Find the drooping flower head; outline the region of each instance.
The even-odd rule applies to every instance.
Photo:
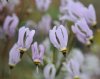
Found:
[[[38,10],[41,11],[47,11],[50,5],[52,0],[35,0],[36,5]]]
[[[20,50],[18,49],[18,45],[16,44],[14,44],[9,53],[9,66],[11,70],[16,64],[20,62]]]
[[[45,79],[55,79],[56,69],[54,65],[53,64],[49,64],[45,66],[47,67],[44,68],[44,75]]]
[[[39,47],[36,41],[34,44],[33,43],[31,47],[32,51],[32,58],[35,64],[38,65],[41,63],[42,63],[45,50],[44,46],[41,44],[40,43]]]
[[[3,27],[4,33],[10,37],[13,37],[15,34],[15,32],[19,22],[19,18],[15,15],[17,14],[13,14],[12,16],[7,16],[4,22]]]
[[[50,15],[47,14],[45,15],[40,19],[42,20],[38,23],[38,27],[39,31],[41,31],[45,33],[45,34],[49,34],[48,33],[50,29],[52,20]]]
[[[65,67],[68,73],[72,79],[80,79],[80,66],[78,62],[72,59],[70,60],[66,63],[63,63],[63,64]]]
[[[84,18],[80,19],[76,24],[75,22],[75,26],[72,26],[72,30],[73,32],[76,36],[78,40],[84,44],[89,45],[92,43],[93,36],[93,32],[89,27],[86,22]]]
[[[49,37],[51,42],[54,46],[55,47],[64,54],[64,52],[65,54],[67,49],[66,48],[68,40],[68,34],[66,28],[62,25],[61,25],[57,28],[55,25],[53,29],[49,31]]]
[[[60,11],[62,14],[63,15],[58,18],[61,20],[66,20],[74,22],[76,22],[81,18],[85,18],[86,21],[89,26],[93,26],[96,25],[96,13],[94,8],[92,4],[90,4],[88,8],[84,6],[81,2],[77,0],[78,1],[72,0],[61,0],[61,4],[62,3],[60,7]]]
[[[18,40],[17,44],[21,53],[23,53],[29,49],[33,41],[34,33],[35,35],[35,30],[29,30],[29,28],[25,28],[24,26],[20,28],[19,31],[18,36]]]
[[[94,6],[91,4],[90,4],[86,11],[84,15],[85,19],[89,26],[95,26],[97,23],[96,18],[96,14]]]
[[[6,7],[9,11],[12,11],[16,8],[14,7],[20,3],[20,0],[0,0],[0,3],[4,6],[2,7]]]

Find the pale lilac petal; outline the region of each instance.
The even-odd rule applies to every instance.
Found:
[[[68,20],[69,21],[76,22],[79,18],[73,15],[73,13],[71,11],[67,11],[67,13],[62,15],[62,16],[59,17],[59,20]]]
[[[84,18],[82,19],[81,20],[77,22],[77,26],[79,26],[83,32],[85,32],[88,37],[89,37],[93,36],[93,32],[92,31],[87,24]]]
[[[79,34],[76,35],[76,36],[79,41],[84,44],[86,44],[86,37],[83,36]]]
[[[79,20],[76,24],[80,27],[82,31],[86,32],[90,30],[89,27],[86,22],[84,18],[80,19],[82,20]]]
[[[60,47],[59,43],[57,41],[55,33],[56,29],[56,25],[53,29],[54,30],[50,30],[49,33],[49,37],[51,42],[54,46],[55,47],[59,49]]]
[[[14,19],[10,16],[7,16],[5,20],[3,25],[3,29],[5,33],[5,34],[9,34],[9,30],[10,26],[9,27],[10,22]]]
[[[38,10],[43,11],[47,11],[51,2],[51,0],[35,0],[36,5]]]
[[[71,0],[72,1],[69,0],[68,3],[67,7],[69,11],[70,10],[74,15],[75,13],[75,16],[79,17],[83,17],[85,7],[81,2],[77,1],[76,2]]]
[[[12,19],[13,17],[13,20],[10,26],[9,27],[9,32],[10,34],[8,35],[14,36],[17,25],[18,27],[19,19],[16,15],[17,14],[13,14]]]
[[[18,43],[19,47],[24,47],[24,38],[25,32],[26,32],[28,28],[25,28],[24,26],[20,28],[19,31],[18,36],[18,40],[17,45]]]
[[[67,45],[68,39],[68,33],[66,29],[63,25],[60,25],[61,30],[62,30],[64,43],[64,47],[68,46]]]
[[[56,34],[60,44],[60,48],[63,48],[64,46],[63,47],[64,43],[63,37],[62,33],[61,28],[58,27],[56,31]]]
[[[28,50],[33,41],[34,33],[35,35],[35,30],[31,30],[33,31],[28,32],[28,34],[26,38],[25,45],[25,46]]]
[[[73,32],[76,36],[78,40],[84,44],[86,44],[87,40],[85,39],[87,39],[85,34],[82,32],[81,31],[78,27],[76,23],[75,26],[73,26],[71,27]]]
[[[80,74],[80,67],[77,61],[76,61],[72,59],[68,61],[67,66],[67,70],[72,77],[74,78],[75,76],[79,76]]]
[[[78,25],[76,23],[75,26],[74,25],[76,32],[75,34],[77,34],[75,35],[79,34],[85,37],[86,35],[82,32],[81,31],[78,27]]]
[[[17,44],[14,44],[14,45],[10,51],[9,54],[9,65],[15,66],[20,60],[20,50],[19,52]]]
[[[39,58],[39,52],[37,43],[36,41],[33,45],[32,43],[31,49],[32,47],[32,58],[33,60],[37,58]]]
[[[56,69],[54,65],[52,64],[48,64],[44,69],[44,75],[45,79],[55,79]],[[50,73],[50,71],[51,71],[51,72]]]
[[[95,10],[92,4],[90,4],[89,7],[89,14],[93,19],[93,21],[96,21],[96,15]]]

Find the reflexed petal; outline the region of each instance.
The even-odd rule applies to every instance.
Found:
[[[14,45],[10,51],[9,54],[9,65],[14,66],[20,61],[20,50],[19,52],[17,44],[14,44]]]
[[[10,28],[9,23],[14,19],[10,16],[7,16],[5,20],[3,25],[3,29],[6,34],[9,34],[9,26]]]
[[[28,50],[33,41],[34,33],[35,35],[35,30],[33,30],[29,32],[27,38],[26,36],[25,46]]]
[[[32,47],[32,58],[34,61],[35,58],[39,58],[39,52],[37,43],[36,41],[33,45],[32,43],[31,49]]]
[[[79,26],[83,32],[85,32],[86,35],[90,37],[93,36],[93,32],[92,31],[87,24],[84,18],[82,19],[81,20],[77,22],[77,26]]]
[[[77,22],[77,24],[81,29],[82,31],[86,32],[90,31],[89,27],[86,22],[84,18],[83,18]]]
[[[24,26],[19,29],[18,38],[18,42],[17,42],[19,46],[25,47],[24,46],[24,37],[25,33],[28,28],[25,28]]]
[[[76,35],[76,36],[79,41],[84,44],[86,44],[87,39],[86,41],[86,39],[87,38],[79,34]]]
[[[96,22],[96,15],[95,10],[92,4],[90,4],[88,8],[88,12],[90,13],[87,13],[90,20],[91,21],[91,19],[93,23],[97,23]],[[92,23],[91,23],[91,24],[92,24]]]
[[[56,70],[54,65],[52,64],[48,64],[44,69],[44,75],[45,79],[54,79],[55,78]],[[51,71],[51,72],[50,73],[50,71]]]
[[[12,17],[13,19],[13,21],[9,27],[9,34],[10,32],[9,36],[11,33],[13,37],[14,36],[16,28],[17,27],[19,22],[19,19],[14,13]]]
[[[78,62],[74,60],[70,59],[72,60],[69,60],[68,64],[67,62],[67,70],[72,77],[77,76],[79,76],[80,72],[80,67]]]
[[[60,48],[63,48],[64,46],[63,47],[64,43],[64,38],[63,40],[64,36],[63,35],[60,27],[58,27],[56,31],[56,34],[58,39],[60,43]]]
[[[68,33],[66,29],[63,25],[60,25],[60,27],[62,30],[64,38],[63,41],[64,39],[64,47],[68,46],[67,45],[68,39]]]
[[[59,43],[57,41],[55,33],[56,29],[56,25],[53,29],[54,30],[50,30],[49,33],[49,37],[51,42],[55,47],[59,49],[60,47]]]
[[[76,31],[75,35],[76,33],[76,35],[79,34],[84,37],[86,37],[86,35],[79,29],[77,24],[76,23],[74,27],[75,27],[75,30],[73,30],[74,28],[73,29],[72,27],[72,31]]]

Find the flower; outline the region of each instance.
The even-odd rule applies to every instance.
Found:
[[[2,7],[6,7],[9,11],[12,11],[16,8],[14,7],[20,3],[20,0],[0,0],[0,3],[4,6]]]
[[[15,15],[17,14],[13,14],[12,16],[7,16],[5,20],[3,25],[3,29],[6,35],[10,36],[8,37],[13,37],[15,34],[15,32],[19,22],[19,18]]]
[[[72,49],[72,50],[69,56],[70,56],[71,59],[75,60],[81,65],[82,65],[85,59],[85,58],[82,51],[80,49],[76,48]]]
[[[35,64],[38,65],[41,63],[42,63],[43,59],[43,57],[45,49],[43,45],[41,43],[38,47],[38,45],[36,41],[34,44],[33,43],[31,47],[32,51],[32,58]]]
[[[9,65],[11,70],[16,64],[20,62],[20,50],[18,50],[18,45],[16,44],[14,44],[9,53]]]
[[[63,53],[66,53],[67,48],[66,50],[66,48],[68,40],[68,34],[66,28],[62,25],[61,25],[57,28],[55,25],[53,29],[49,31],[49,37],[51,42],[54,46],[55,47]]]
[[[38,24],[38,26],[39,30],[45,33],[45,34],[49,34],[48,33],[50,29],[52,20],[50,15],[47,14],[43,16],[41,20]]]
[[[25,28],[24,26],[20,28],[19,31],[17,44],[21,53],[23,53],[28,50],[31,45],[33,41],[34,33],[35,35],[35,30],[29,30],[29,28]]]
[[[45,79],[55,79],[56,69],[54,65],[53,64],[49,64],[45,66],[47,67],[44,68],[44,75]]]
[[[63,64],[67,71],[71,78],[72,76],[72,79],[80,79],[80,66],[78,62],[72,59],[70,60],[66,63],[63,63]]]
[[[74,24],[76,25],[71,27],[73,32],[76,36],[78,40],[84,44],[89,45],[92,43],[93,36],[93,32],[89,27],[86,22],[84,18],[80,19],[77,23]]]
[[[94,75],[92,74],[99,75],[100,75],[100,59],[98,58],[99,57],[93,54],[90,54],[93,52],[86,52],[89,54],[85,54],[85,58],[84,62],[81,67],[81,71],[84,73],[88,74],[89,75]]]
[[[81,2],[72,0],[62,0],[62,3],[66,1],[65,5],[66,4],[65,6],[64,4],[60,6],[60,12],[64,14],[61,16],[60,15],[60,20],[68,20],[74,22],[75,22],[81,18],[81,16],[82,18],[86,8],[85,7]]]
[[[52,0],[35,0],[36,6],[39,11],[47,11],[49,7],[49,5],[50,5]]]
[[[63,15],[58,18],[61,20],[68,20],[73,22],[77,22],[80,18],[85,18],[86,21],[89,26],[93,26],[96,25],[96,15],[95,10],[92,4],[90,4],[88,8],[83,5],[80,1],[70,0],[62,0],[61,2],[60,11],[62,14]]]
[[[87,23],[89,24],[87,25],[94,26],[97,24],[96,19],[96,13],[94,8],[92,4],[90,4],[84,15],[85,18]]]

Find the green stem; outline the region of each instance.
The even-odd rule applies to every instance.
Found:
[[[70,40],[68,45],[68,49],[67,52],[69,53],[71,50],[74,44],[75,44],[74,40],[74,36],[72,32],[71,31],[70,37],[71,35]],[[66,57],[64,57],[63,59],[62,57],[61,63],[57,70],[56,75],[56,76],[59,75],[61,69],[63,65],[64,60],[66,63]],[[67,56],[67,55],[66,54],[66,56]]]
[[[11,42],[11,41],[7,36],[7,42],[6,40],[5,46],[3,50],[1,55],[2,57],[1,56],[2,62],[2,79],[7,79],[9,69],[8,71],[8,61],[7,63],[8,59],[8,52],[9,46]]]
[[[56,72],[56,76],[58,76],[63,65],[63,62],[66,61],[66,57],[64,57],[63,59],[62,57],[61,63]]]
[[[57,64],[56,63],[57,56],[55,48],[53,46],[53,64]]]

